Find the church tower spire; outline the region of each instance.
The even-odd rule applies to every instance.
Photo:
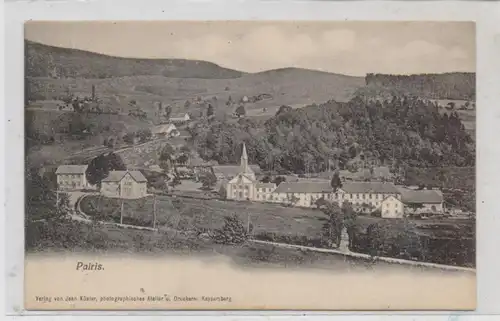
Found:
[[[248,173],[248,158],[245,143],[243,143],[241,158],[240,166],[241,168],[241,172],[244,173]]]

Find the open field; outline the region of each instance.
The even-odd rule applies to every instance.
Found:
[[[237,214],[245,226],[250,222],[254,237],[261,240],[318,247],[325,247],[323,226],[326,217],[320,210],[289,207],[273,204],[194,199],[190,198],[158,196],[156,200],[156,221],[160,229],[187,231],[198,233],[206,233],[222,227],[225,216]],[[368,216],[358,216],[354,245],[357,251],[364,253],[370,252],[367,230],[371,224],[377,223],[389,232],[386,237],[397,238],[412,232],[420,241],[429,245],[416,245],[422,255],[429,258],[430,262],[474,266],[474,254],[473,250],[475,225],[472,220],[411,220],[408,228],[402,219],[385,219]],[[121,200],[105,198],[101,196],[87,196],[80,202],[83,212],[102,221],[120,222]],[[152,227],[154,218],[153,211],[153,196],[138,200],[127,200],[123,202],[123,223]],[[398,251],[391,256],[399,257]]]
[[[245,224],[249,218],[255,234],[264,232],[294,235],[301,235],[309,237],[320,237],[322,233],[322,227],[325,217],[321,210],[292,207],[287,207],[277,204],[250,202],[238,202],[215,200],[206,200],[178,197],[156,196],[157,221],[159,225],[166,225],[173,228],[193,226],[202,229],[211,230],[222,227],[224,216],[236,214]],[[90,215],[103,215],[110,220],[119,220],[121,200],[98,196],[88,196],[83,199],[81,206],[83,211]],[[147,225],[152,226],[153,218],[153,196],[137,200],[124,200],[124,224],[127,219]],[[471,221],[451,220],[411,220],[417,227],[427,231],[433,226],[450,226],[459,227],[470,226]],[[358,216],[358,226],[360,230],[365,230],[370,224],[382,222],[387,225],[399,225],[401,221],[397,219],[385,219],[367,216]]]

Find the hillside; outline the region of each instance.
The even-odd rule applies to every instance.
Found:
[[[200,78],[207,79],[214,78],[219,79],[240,77],[242,72],[224,68],[210,62],[180,59],[141,59],[113,57],[81,50],[49,46],[25,40],[26,76],[31,77],[40,77],[63,78],[71,77],[78,78],[104,78],[143,75],[159,75],[167,77],[184,78]]]
[[[369,96],[400,95],[414,95],[422,98],[433,99],[470,100],[475,100],[476,94],[476,77],[475,73],[455,72],[457,73],[407,75],[367,74],[365,78],[366,87],[360,90],[359,93],[363,93]]]
[[[465,130],[456,113],[441,115],[434,104],[417,98],[396,98],[385,103],[368,102],[358,96],[346,103],[332,101],[316,106],[282,112],[266,121],[264,127],[249,119],[234,123],[213,121],[208,124],[200,124],[192,130],[192,141],[203,158],[216,160],[221,164],[238,162],[241,143],[245,141],[250,160],[265,169],[285,172],[304,173],[325,171],[329,162],[337,163],[340,169],[349,169],[350,161],[354,159],[366,160],[367,166],[383,164],[392,165],[395,169],[405,164],[411,167],[461,166],[474,166],[475,157],[473,140]]]
[[[36,77],[27,79],[29,99],[33,101],[59,99],[67,95],[68,91],[77,96],[90,96],[92,85],[95,85],[98,97],[108,104],[126,111],[130,101],[134,100],[140,108],[149,113],[154,113],[156,104],[161,101],[163,105],[172,105],[174,113],[185,112],[191,112],[197,114],[206,110],[209,102],[217,109],[229,114],[233,112],[243,97],[252,97],[264,94],[268,98],[244,104],[249,114],[257,116],[264,114],[274,115],[278,107],[282,105],[288,105],[300,107],[333,99],[340,101],[347,101],[352,98],[355,91],[363,85],[363,78],[326,73],[300,69],[289,69],[281,71],[252,74],[246,74],[238,78],[224,79],[177,78],[158,76],[132,76],[101,79],[56,79]],[[234,101],[234,105],[226,105],[230,97]],[[202,102],[194,101],[199,98]]]

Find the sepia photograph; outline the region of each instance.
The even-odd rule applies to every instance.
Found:
[[[29,21],[24,25],[25,75],[25,303],[28,309],[293,309],[326,310],[435,309],[472,310],[476,306],[476,31],[474,22],[376,21]]]

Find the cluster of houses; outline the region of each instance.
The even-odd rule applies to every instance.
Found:
[[[95,192],[99,192],[104,196],[113,198],[138,199],[147,196],[147,180],[141,172],[133,170],[129,171],[111,171],[108,176],[101,181],[100,191],[98,185],[93,185],[89,183],[86,177],[87,165],[60,165],[56,171],[58,189],[64,191],[69,191],[86,190]]]
[[[401,218],[407,216],[422,214],[442,214],[444,210],[442,192],[438,190],[417,190],[382,181],[344,181],[340,187],[333,189],[329,180],[313,179],[305,179],[288,182],[283,182],[279,184],[261,182],[257,178],[260,168],[256,165],[249,165],[247,152],[244,144],[243,146],[240,165],[215,165],[203,167],[212,172],[218,180],[218,190],[226,199],[240,201],[249,201],[275,203],[308,208],[318,207],[321,200],[337,203],[340,207],[346,201],[350,203],[356,211],[368,214],[375,214],[385,218]],[[107,177],[102,180],[99,186],[90,184],[86,178],[87,165],[60,165],[56,172],[59,190],[88,190],[101,193],[103,196],[128,199],[137,199],[147,196],[147,180],[141,172],[136,170],[116,171],[111,171]]]
[[[341,187],[334,190],[328,180],[320,180],[306,179],[293,182],[283,182],[277,186],[273,183],[263,183],[257,180],[253,166],[248,164],[248,157],[244,144],[241,159],[237,174],[229,180],[221,182],[220,187],[227,199],[242,201],[247,200],[261,202],[279,203],[303,207],[316,207],[320,199],[336,203],[340,206],[346,201],[352,204],[355,210],[365,213],[376,213],[385,218],[401,218],[406,215],[410,215],[426,213],[438,214],[443,213],[443,196],[440,190],[414,190],[388,182],[344,182]],[[234,166],[227,169],[234,172]],[[227,178],[227,174],[223,175]]]

